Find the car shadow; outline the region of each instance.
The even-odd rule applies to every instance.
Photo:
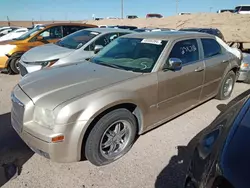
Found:
[[[189,163],[193,152],[195,147],[199,140],[206,131],[206,128],[199,133],[189,142],[187,146],[177,146],[178,154],[174,156],[172,156],[170,160],[168,165],[163,169],[157,177],[155,184],[155,188],[183,188],[184,183],[188,166]]]
[[[250,89],[242,93],[233,99],[227,104],[226,105],[222,104],[217,105],[217,109],[221,112],[220,113],[214,120],[211,124],[201,131],[189,142],[187,146],[177,146],[178,154],[174,156],[172,156],[168,164],[160,173],[157,177],[156,180],[155,184],[155,188],[183,188],[187,170],[190,161],[195,147],[200,139],[204,134],[205,133],[207,133],[209,129],[212,129],[215,124],[214,123],[221,114],[233,105],[245,97],[249,96],[250,94]]]
[[[11,125],[10,113],[5,113],[7,114],[1,114],[0,117],[0,187],[4,185],[5,183],[19,175],[21,174],[23,164],[24,164],[32,157],[33,153],[21,139],[14,130]]]

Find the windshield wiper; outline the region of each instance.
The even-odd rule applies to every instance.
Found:
[[[101,65],[110,67],[118,69],[127,70],[117,65],[113,64],[108,64],[100,62],[96,63]]]

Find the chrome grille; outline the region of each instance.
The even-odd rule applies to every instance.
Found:
[[[11,122],[13,127],[18,133],[22,132],[23,123],[24,109],[24,104],[16,98],[14,94],[12,92],[11,97],[12,102],[11,117]]]

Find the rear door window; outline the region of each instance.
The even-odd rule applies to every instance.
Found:
[[[66,36],[79,30],[87,28],[83,26],[77,26],[71,25],[73,26],[63,26],[63,35]]]
[[[84,50],[89,51],[94,51],[94,47],[97,45],[100,45],[104,47],[110,43],[112,41],[118,37],[120,35],[117,33],[108,33],[110,34],[106,34],[102,36],[101,36],[91,44]]]
[[[189,40],[185,40],[177,42],[174,46],[169,56],[169,58],[177,58],[181,60],[183,64],[183,65],[194,62],[199,60],[199,53],[198,44],[196,39],[187,39]]]
[[[220,45],[216,40],[212,39],[201,39],[202,44],[204,53],[204,58],[209,58],[214,56],[219,55],[223,53],[222,50],[221,46]]]
[[[54,26],[56,27],[52,27],[47,29],[41,33],[40,32],[40,36],[41,36],[46,40],[54,39],[58,39],[62,38],[63,34],[62,36],[62,27],[60,26]]]

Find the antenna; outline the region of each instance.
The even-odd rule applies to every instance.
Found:
[[[178,16],[178,12],[179,0],[176,0],[176,13]]]

